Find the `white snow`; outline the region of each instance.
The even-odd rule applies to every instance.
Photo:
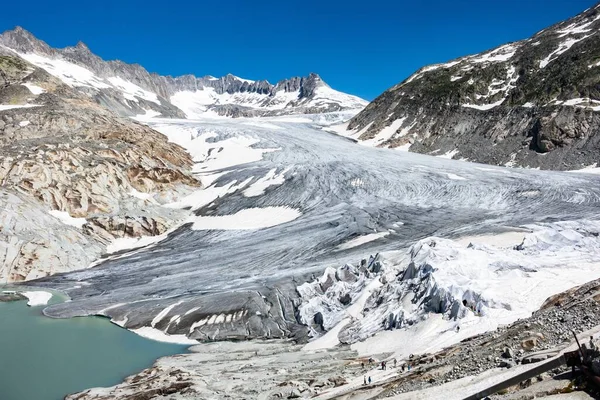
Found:
[[[155,325],[159,323],[173,308],[183,303],[183,300],[176,303],[172,304],[164,309],[159,313],[155,316],[151,322],[151,327],[155,327]]]
[[[53,59],[32,53],[17,53],[27,61],[45,70],[52,75],[60,79],[69,86],[82,86],[100,89],[109,87],[111,86],[104,82],[91,71],[85,68],[59,58]]]
[[[577,39],[573,38],[570,38],[559,44],[558,48],[549,54],[545,59],[541,60],[539,64],[539,68],[544,68],[559,55],[567,51],[576,43],[587,38],[592,35],[588,35]]]
[[[368,103],[368,102],[358,97],[337,91],[325,85],[316,88],[314,98],[307,104],[312,107],[322,107],[333,102],[337,103],[346,108],[361,109],[365,107]]]
[[[486,53],[478,57],[472,58],[471,57],[470,61],[475,63],[498,62],[506,61],[510,59],[515,53],[517,49],[514,45],[508,44]]]
[[[450,77],[451,82],[452,82],[462,79],[462,76],[451,76],[451,79]]]
[[[535,107],[535,104],[531,102],[528,102],[524,104],[521,106],[525,108],[530,108]]]
[[[191,339],[182,334],[174,335],[169,335],[157,329],[150,327],[145,326],[137,329],[131,329],[131,331],[145,338],[157,341],[169,343],[180,344],[185,345],[189,344],[193,345],[199,343],[195,340]]]
[[[233,78],[237,80],[251,84],[255,82],[254,80],[251,80],[238,77],[234,75],[232,75]]]
[[[573,23],[563,29],[556,31],[560,35],[557,37],[563,37],[569,35],[574,35],[583,34],[591,31],[590,25],[591,25],[600,18],[600,14],[592,20],[581,24]]]
[[[600,61],[597,62],[593,64],[588,65],[588,68],[591,68],[600,66]]]
[[[437,157],[451,159],[457,154],[459,153],[458,149],[454,149],[442,155],[436,156]]]
[[[156,94],[143,89],[136,85],[119,77],[108,77],[107,79],[113,86],[122,91],[123,95],[126,99],[138,102],[138,97],[155,103],[159,105],[161,104]]]
[[[445,291],[458,300],[466,299],[482,311],[482,316],[477,316],[469,311],[466,316],[455,321],[440,314],[427,314],[425,320],[409,328],[383,332],[352,347],[364,355],[393,351],[400,360],[412,353],[432,352],[476,334],[495,329],[498,325],[511,323],[517,319],[528,317],[550,296],[593,279],[600,277],[600,239],[585,233],[600,227],[597,222],[577,221],[536,226],[532,226],[533,233],[520,232],[507,234],[505,239],[500,236],[491,235],[467,238],[472,247],[465,246],[466,240],[461,243],[442,239],[429,239],[419,242],[426,247],[414,247],[410,250],[413,257],[403,260],[402,264],[413,263],[431,266],[433,281],[422,281],[428,285],[434,285],[436,292]],[[410,314],[415,308],[410,301],[403,303],[404,313]],[[513,250],[514,245],[520,244],[522,236],[523,250]],[[375,314],[376,310],[369,310],[368,316]],[[461,328],[458,334],[455,329],[458,324]],[[509,240],[514,240],[513,245],[509,246]],[[435,241],[435,247],[427,247]],[[388,315],[390,309],[382,313]]]
[[[374,241],[389,235],[389,232],[378,232],[360,236],[352,239],[338,246],[338,250],[344,250],[359,246],[366,243]]]
[[[278,174],[276,173],[277,169],[273,168],[263,177],[259,179],[255,182],[243,192],[243,195],[247,197],[253,197],[262,195],[267,188],[271,186],[277,186],[283,184],[285,181],[285,174],[288,169],[283,170],[282,172]]]
[[[264,153],[276,151],[279,149],[256,148],[251,146],[259,143],[259,139],[254,137],[239,135],[218,141],[209,142],[206,140],[215,138],[217,135],[212,132],[199,132],[195,129],[184,124],[179,125],[171,123],[161,124],[152,125],[153,128],[166,135],[170,141],[175,143],[185,148],[192,157],[193,161],[196,162],[192,172],[203,172],[201,173],[213,172],[243,164],[258,161],[262,159]]]
[[[189,208],[193,211],[211,203],[215,200],[228,194],[234,193],[234,192],[247,186],[251,179],[250,177],[247,180],[237,185],[236,186],[237,181],[234,180],[222,186],[216,186],[214,185],[204,189],[198,190],[175,202],[164,205],[165,207],[172,208]]]
[[[394,147],[394,150],[399,151],[401,151],[408,152],[412,144],[413,143],[408,142],[400,146]]]
[[[45,89],[41,88],[41,87],[31,83],[23,83],[23,85],[27,87],[32,93],[32,94],[37,95],[41,94],[45,92]]]
[[[149,245],[154,244],[165,239],[167,234],[161,234],[163,235],[151,236],[145,236],[137,238],[128,237],[126,238],[117,238],[112,241],[107,245],[106,252],[110,254],[124,250],[132,249],[141,247],[145,247]]]
[[[497,106],[502,104],[504,102],[505,98],[502,99],[493,103],[480,105],[472,104],[463,104],[460,106],[467,108],[471,108],[479,110],[489,110]]]
[[[406,119],[406,117],[402,117],[393,121],[390,125],[382,129],[377,135],[370,139],[366,140],[360,142],[360,144],[368,146],[376,146],[381,144],[387,141],[393,137],[398,129],[401,127]],[[407,132],[401,133],[399,136],[404,136]]]
[[[53,295],[49,292],[45,291],[26,291],[20,293],[28,298],[27,306],[37,306],[46,305]]]
[[[25,121],[21,121],[19,124],[20,127],[25,127],[29,125],[30,125],[31,122],[27,120],[23,120]]]
[[[597,168],[597,163],[593,163],[595,164],[590,165],[578,170],[572,170],[567,172],[581,173],[596,174],[600,174],[600,169],[598,166]]]
[[[466,178],[460,176],[452,173],[446,173],[447,177],[452,180],[466,180]]]
[[[12,109],[23,108],[38,107],[41,105],[24,104],[26,105],[4,105],[0,104],[0,111]]]
[[[271,207],[243,209],[231,215],[215,216],[206,216],[190,217],[189,222],[193,222],[192,229],[195,230],[253,230],[275,226],[295,220],[301,215],[300,211],[286,206],[269,206]]]
[[[71,216],[68,212],[57,210],[49,210],[49,214],[56,218],[66,225],[69,225],[77,228],[81,228],[87,222],[85,218],[76,218]]]

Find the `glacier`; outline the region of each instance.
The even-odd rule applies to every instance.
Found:
[[[511,304],[511,298],[485,292],[481,287],[468,289],[477,279],[448,284],[441,264],[426,260],[444,254],[460,254],[459,260],[470,260],[470,273],[487,273],[490,277],[529,274],[540,268],[528,264],[535,254],[518,265],[505,262],[515,250],[474,249],[453,242],[463,237],[526,231],[536,237],[537,231],[576,232],[589,228],[577,244],[595,250],[600,196],[600,181],[593,175],[493,167],[435,157],[357,145],[353,140],[328,132],[322,128],[343,121],[347,113],[290,117],[181,120],[149,119],[145,122],[189,150],[195,160],[194,172],[205,188],[166,206],[189,211],[188,220],[152,242],[117,246],[91,269],[51,276],[32,283],[36,286],[62,290],[72,301],[48,306],[43,313],[54,318],[104,314],[130,330],[144,332],[150,328],[166,335],[184,335],[191,339],[315,338],[337,328],[337,340],[351,344],[387,329],[404,329],[424,323],[433,312],[450,321],[469,317],[461,303],[463,299],[478,303],[487,315],[495,316],[486,327],[523,315],[509,312],[503,304]],[[289,210],[262,223],[256,216],[241,229],[235,229],[235,216],[242,217],[251,210]],[[401,259],[411,253],[425,260],[406,264]],[[542,244],[523,244],[522,255]],[[212,221],[199,230],[193,228],[197,221]],[[561,221],[578,225],[568,228],[552,225]],[[582,258],[564,258],[561,262],[578,263]],[[419,291],[421,298],[404,295],[411,290]],[[543,250],[547,256],[564,250]],[[591,250],[589,264],[599,254]],[[321,286],[324,281],[331,286],[330,293]],[[400,271],[405,279],[397,281]]]

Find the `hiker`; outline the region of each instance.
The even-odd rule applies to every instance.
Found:
[[[368,378],[368,382],[370,385],[372,381],[370,375]]]
[[[589,348],[591,351],[595,351],[596,350],[596,346],[593,341],[593,336],[590,336],[589,347]]]
[[[365,367],[365,363],[364,362],[365,361],[361,362],[361,367],[364,371]]]
[[[397,360],[398,359],[394,358],[394,368],[398,367],[397,366]]]
[[[457,325],[456,330],[456,331],[458,334],[460,330],[460,326]]]
[[[363,376],[363,385],[367,385],[367,383],[366,376]]]
[[[411,364],[408,364],[407,369],[409,372],[411,369]]]
[[[401,369],[403,373],[405,370],[405,364],[402,364]]]

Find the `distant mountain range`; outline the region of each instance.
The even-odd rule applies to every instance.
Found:
[[[230,74],[220,78],[210,76],[198,77],[187,75],[178,77],[164,76],[149,72],[138,64],[128,64],[118,60],[105,61],[96,55],[82,42],[73,47],[54,49],[22,28],[18,27],[0,35],[0,52],[8,55],[14,53],[32,64],[45,70],[65,83],[87,94],[101,104],[123,116],[141,115],[186,118],[194,118],[207,113],[234,117],[243,116],[262,116],[307,113],[318,113],[363,108],[368,102],[362,99],[332,89],[316,74],[283,80],[274,85],[265,80],[255,81],[240,78]]]
[[[399,148],[415,152],[498,165],[564,170],[600,165],[600,4],[574,17],[543,30],[528,39],[504,45],[485,52],[456,59],[450,62],[423,67],[407,79],[386,91],[351,120],[344,134],[375,146]]]

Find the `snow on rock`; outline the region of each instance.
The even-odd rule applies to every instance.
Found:
[[[539,68],[544,68],[559,55],[562,54],[568,50],[576,43],[587,38],[592,35],[587,35],[580,38],[570,38],[559,44],[558,48],[549,54],[545,59],[541,60],[539,64]]]
[[[454,149],[442,155],[436,156],[437,157],[451,159],[457,154],[459,153],[458,149]]]
[[[37,95],[41,94],[45,92],[45,89],[41,88],[41,87],[31,83],[23,83],[23,85],[27,87],[30,91],[32,94]]]
[[[193,222],[192,229],[195,230],[253,230],[271,227],[292,221],[300,217],[301,212],[295,209],[284,206],[269,206],[271,207],[243,209],[231,215],[211,216],[204,216],[190,217],[187,222]]]
[[[58,219],[63,223],[77,228],[81,228],[87,222],[85,218],[75,218],[70,216],[70,214],[64,211],[56,210],[50,210],[49,214]]]
[[[500,105],[504,102],[505,98],[502,99],[493,103],[485,104],[481,105],[473,104],[461,104],[461,106],[467,108],[471,108],[484,111],[489,110]]]
[[[53,295],[49,292],[45,291],[27,291],[25,292],[21,292],[21,294],[28,298],[27,306],[37,306],[46,305]]]
[[[19,126],[21,127],[25,127],[29,125],[30,125],[30,121],[26,120],[19,122]]]
[[[161,105],[156,94],[143,89],[138,86],[119,77],[110,77],[106,79],[116,88],[122,91],[123,95],[126,99],[138,102],[138,97],[155,103]]]
[[[23,108],[38,107],[41,105],[33,105],[29,104],[21,105],[4,105],[0,104],[0,111],[12,109]]]
[[[486,53],[478,57],[471,58],[469,61],[476,63],[497,62],[501,62],[509,60],[516,53],[517,47],[512,44],[508,44]]]
[[[600,277],[600,239],[596,236],[600,228],[600,221],[572,221],[549,224],[542,224],[528,227],[532,232],[506,236],[515,242],[511,246],[498,243],[494,236],[470,237],[468,243],[433,237],[418,241],[405,253],[389,253],[358,266],[347,265],[337,270],[329,268],[321,278],[297,287],[303,303],[299,307],[301,320],[311,327],[313,335],[317,336],[332,329],[343,320],[349,318],[339,330],[336,338],[342,343],[357,343],[352,347],[364,355],[391,351],[401,358],[413,353],[434,351],[466,338],[531,315],[549,296]],[[363,305],[350,317],[347,311],[355,304],[367,285],[374,280],[382,284],[371,292]],[[455,332],[458,325],[461,333]]]
[[[19,53],[19,56],[31,63],[45,70],[52,75],[60,79],[69,86],[81,86],[99,89],[108,88],[111,86],[105,82],[91,71],[85,68],[59,58],[53,59],[33,53]]]
[[[370,146],[376,146],[385,142],[393,137],[396,132],[403,124],[406,119],[407,118],[400,118],[395,120],[388,126],[384,128],[374,137],[370,139],[360,142],[360,144]],[[405,133],[400,135],[400,136],[404,136]]]

